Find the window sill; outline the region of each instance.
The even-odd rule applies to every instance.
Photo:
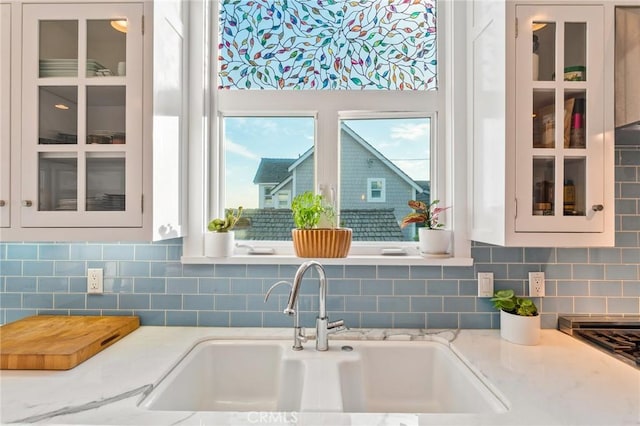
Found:
[[[398,265],[421,266],[473,266],[473,259],[465,257],[426,257],[415,255],[392,256],[386,255],[350,255],[345,258],[327,258],[317,259],[322,263],[328,265]],[[309,259],[299,257],[292,255],[255,255],[239,254],[231,257],[221,258],[215,258],[200,256],[182,257],[181,262],[185,264],[292,264],[297,265]]]

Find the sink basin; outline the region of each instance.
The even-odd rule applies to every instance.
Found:
[[[409,342],[405,341],[376,341],[332,340],[329,352],[319,352],[313,349],[313,344],[307,344],[304,351],[292,351],[290,341],[268,340],[209,340],[197,344],[164,376],[139,405],[151,410],[190,411],[255,411],[381,413],[482,413],[506,411],[506,407],[477,375],[445,344],[434,341]]]
[[[208,340],[195,345],[183,359],[164,377],[143,402],[142,407],[154,410],[187,411],[299,411],[302,385],[302,363],[283,359],[283,351],[288,349],[281,343],[270,341],[226,341]]]
[[[504,411],[504,406],[478,377],[445,345],[435,342],[358,342],[355,346],[361,357],[357,362],[345,362],[340,365],[340,381],[344,412],[395,413],[479,413]]]

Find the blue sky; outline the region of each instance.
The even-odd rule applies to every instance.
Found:
[[[307,117],[250,117],[227,117],[224,124],[225,128],[224,138],[226,157],[226,193],[225,206],[234,207],[241,205],[247,208],[257,207],[258,199],[258,189],[253,180],[261,158],[296,158],[301,155],[313,145],[314,129],[314,119]],[[424,119],[400,119],[346,120],[347,124],[373,146],[415,180],[429,180],[429,120]]]

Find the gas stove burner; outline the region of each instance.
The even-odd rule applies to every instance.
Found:
[[[559,329],[564,332],[577,338],[608,353],[630,365],[640,368],[640,317],[568,317],[559,317]]]
[[[574,335],[578,336],[603,348],[607,351],[618,355],[627,359],[632,362],[637,366],[640,366],[640,330],[623,330],[615,329],[611,330],[593,329],[587,329],[583,330],[579,329],[574,331]]]

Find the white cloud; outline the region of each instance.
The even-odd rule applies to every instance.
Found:
[[[246,158],[253,159],[257,159],[260,157],[246,147],[246,146],[238,144],[234,142],[229,139],[225,139],[225,148],[228,152],[236,154]]]
[[[416,124],[404,124],[399,126],[395,126],[391,128],[390,135],[392,139],[401,139],[414,141],[419,139],[424,138],[429,136],[430,128],[430,123],[418,123]]]

